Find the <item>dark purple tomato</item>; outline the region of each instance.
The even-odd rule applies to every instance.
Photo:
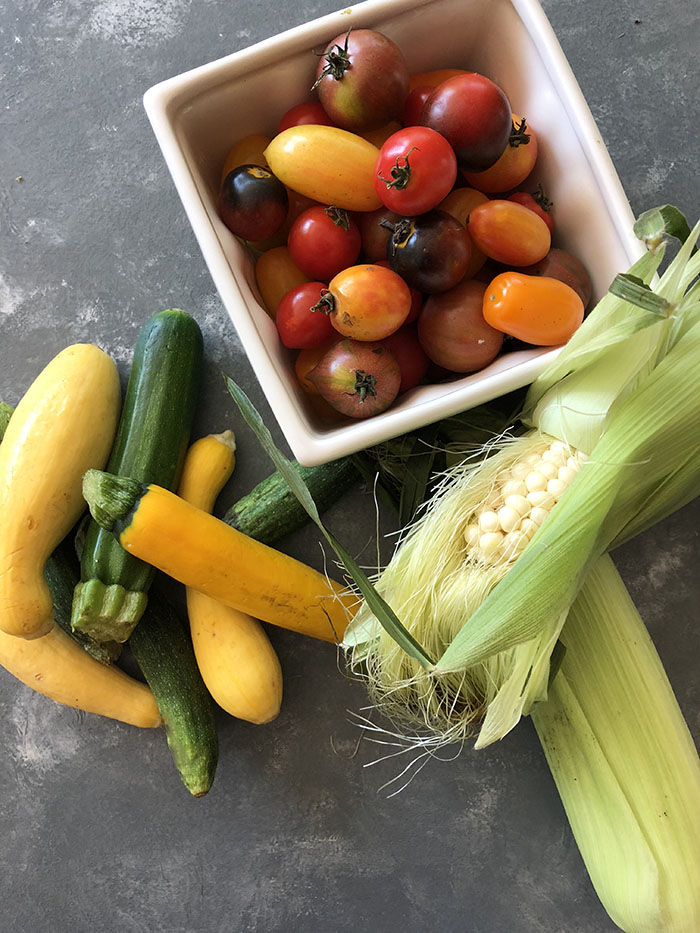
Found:
[[[428,357],[436,364],[452,372],[464,373],[478,371],[490,363],[500,352],[503,342],[503,334],[485,322],[482,310],[483,297],[487,287],[482,283],[474,280],[465,280],[447,292],[428,298],[418,319],[418,338]]]
[[[375,129],[399,117],[409,90],[409,71],[403,54],[396,44],[385,35],[370,29],[353,29],[332,39],[319,62],[314,86],[318,91],[320,102],[333,123],[344,129],[357,132]]]
[[[387,256],[390,267],[411,287],[423,293],[432,294],[446,291],[452,288],[464,277],[471,258],[471,241],[464,226],[452,216],[441,210],[434,210],[415,217],[402,218],[395,226],[387,245]]]
[[[369,262],[376,262],[387,259],[387,243],[392,231],[392,226],[401,219],[401,215],[383,206],[376,210],[369,212],[357,212],[356,217],[361,236],[362,246],[362,257]]]
[[[245,164],[237,167],[227,174],[222,183],[219,203],[220,215],[227,228],[236,235],[246,240],[257,241],[263,240],[275,233],[283,224],[287,217],[289,202],[286,188],[269,170],[257,165]]]
[[[335,331],[327,315],[319,310],[313,310],[326,290],[325,282],[308,282],[294,287],[284,294],[277,307],[275,321],[283,346],[294,349],[311,349],[321,346],[333,338]]]
[[[528,275],[538,275],[558,279],[573,288],[580,296],[585,308],[590,302],[592,290],[592,285],[590,277],[586,269],[578,258],[565,250],[555,248],[551,248],[545,257],[533,265],[521,268],[519,271]]]
[[[331,347],[307,377],[326,401],[339,412],[354,418],[366,418],[384,411],[396,399],[401,382],[401,374],[398,363],[392,353],[380,343],[359,342],[345,338]]]
[[[489,79],[477,73],[468,72],[448,79],[436,87],[423,106],[420,123],[435,130],[444,136],[454,149],[460,168],[467,172],[481,172],[495,164],[508,144],[512,127],[512,113],[509,101],[501,88]]]

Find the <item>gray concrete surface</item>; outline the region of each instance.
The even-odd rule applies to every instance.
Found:
[[[395,762],[366,767],[382,750],[362,742],[348,715],[366,702],[362,688],[343,677],[332,648],[273,631],[285,675],[284,711],[270,727],[254,727],[219,715],[221,758],[215,786],[206,799],[191,800],[181,785],[160,732],[144,732],[56,706],[0,672],[0,885],[4,933],[185,933],[436,930],[480,933],[603,933],[613,929],[587,878],[535,735],[528,721],[496,748],[429,765],[407,791],[389,800],[379,787],[398,770]],[[218,373],[222,367],[240,379],[280,438],[210,279],[143,112],[140,97],[148,85],[333,9],[331,0],[308,0],[294,8],[251,0],[3,0],[0,17],[0,397],[14,403],[40,366],[70,341],[97,341],[112,353],[125,374],[135,334],[148,314],[174,304],[194,311],[204,331],[208,373],[196,425],[199,433],[233,422],[240,435],[239,464],[229,501],[268,472],[268,465],[225,399]],[[700,7],[690,0],[546,1],[544,5],[602,131],[635,212],[663,202],[677,203],[692,220],[699,216],[698,163]],[[696,502],[617,553],[617,562],[653,634],[695,739],[700,741],[699,508]],[[372,555],[373,508],[369,497],[357,492],[332,509],[330,521],[357,554]],[[306,529],[283,542],[290,553],[321,566],[317,533]]]

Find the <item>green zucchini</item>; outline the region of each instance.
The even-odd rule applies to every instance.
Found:
[[[224,515],[223,521],[250,537],[269,545],[307,523],[309,517],[280,474],[275,471],[258,484],[245,496],[235,502]],[[310,491],[320,512],[324,512],[332,504],[348,489],[362,479],[356,465],[349,456],[315,467],[301,467],[294,461]]]
[[[189,633],[182,619],[157,587],[153,591],[147,611],[129,638],[128,644],[155,696],[164,724],[168,745],[183,782],[193,796],[200,797],[208,792],[214,779],[218,757],[218,742],[213,701],[203,681],[197,665]]]
[[[153,315],[142,327],[137,340],[119,428],[107,471],[173,489],[178,481],[189,439],[201,376],[203,348],[202,334],[194,318],[182,311],[172,309]],[[75,589],[72,612],[72,629],[86,633],[98,641],[125,642],[141,617],[147,602],[147,593],[155,573],[152,567],[124,551],[112,536],[92,521],[87,526],[81,560],[81,581]]]
[[[113,642],[99,643],[86,634],[73,632],[71,626],[71,610],[74,588],[79,578],[77,557],[69,539],[65,539],[46,562],[44,573],[52,595],[56,622],[95,659],[107,665],[119,657],[121,645]],[[0,401],[0,442],[1,442],[13,411],[12,406]]]

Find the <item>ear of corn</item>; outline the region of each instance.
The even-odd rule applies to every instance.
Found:
[[[700,926],[700,760],[654,646],[609,556],[596,561],[571,610],[561,638],[567,650],[559,671],[552,683],[547,701],[536,705],[531,714],[577,843],[597,893],[612,919],[625,931],[695,933]]]

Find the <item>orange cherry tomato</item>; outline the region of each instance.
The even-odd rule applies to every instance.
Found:
[[[334,328],[342,335],[360,341],[380,341],[397,330],[406,320],[411,309],[412,297],[409,287],[400,276],[390,269],[376,264],[364,264],[349,267],[342,271],[331,280],[327,295],[321,301],[327,300],[330,317]]]
[[[269,167],[264,156],[264,151],[270,143],[270,137],[262,134],[252,134],[239,140],[228,153],[222,169],[221,176],[222,181],[233,169],[241,165],[248,164],[259,165],[265,168]]]
[[[533,211],[515,202],[507,200],[490,200],[473,208],[469,214],[468,231],[477,247],[490,258],[508,266],[526,266],[539,262],[549,251],[551,243],[551,235],[547,224]]]
[[[438,206],[438,208],[450,214],[469,230],[468,225],[469,216],[473,208],[488,201],[487,195],[473,188],[466,187],[454,189]],[[486,254],[477,248],[470,235],[472,250],[471,257],[464,278],[471,278],[482,268],[487,258]]]
[[[513,113],[513,128],[507,147],[494,165],[482,172],[475,173],[463,172],[465,178],[474,188],[487,193],[502,193],[517,187],[526,179],[531,172],[537,159],[538,147],[536,134],[523,118]]]
[[[288,128],[274,138],[264,153],[273,174],[288,187],[320,203],[350,210],[373,211],[382,205],[375,191],[374,184],[375,165],[379,154],[378,148],[360,136],[333,126],[302,125]]]
[[[435,87],[451,77],[467,73],[462,69],[449,69],[438,69],[414,74],[410,76],[409,83],[409,89],[412,90],[416,87],[421,86],[430,86]]]
[[[258,257],[255,267],[255,278],[264,304],[270,316],[274,318],[280,301],[289,290],[311,280],[296,265],[293,261],[286,246],[277,246],[263,253]]]
[[[492,327],[527,343],[542,346],[555,346],[565,343],[581,324],[584,314],[584,307],[580,297],[572,288],[557,279],[541,276],[531,276],[519,272],[509,271],[496,276],[486,289],[483,299],[483,317]]]

